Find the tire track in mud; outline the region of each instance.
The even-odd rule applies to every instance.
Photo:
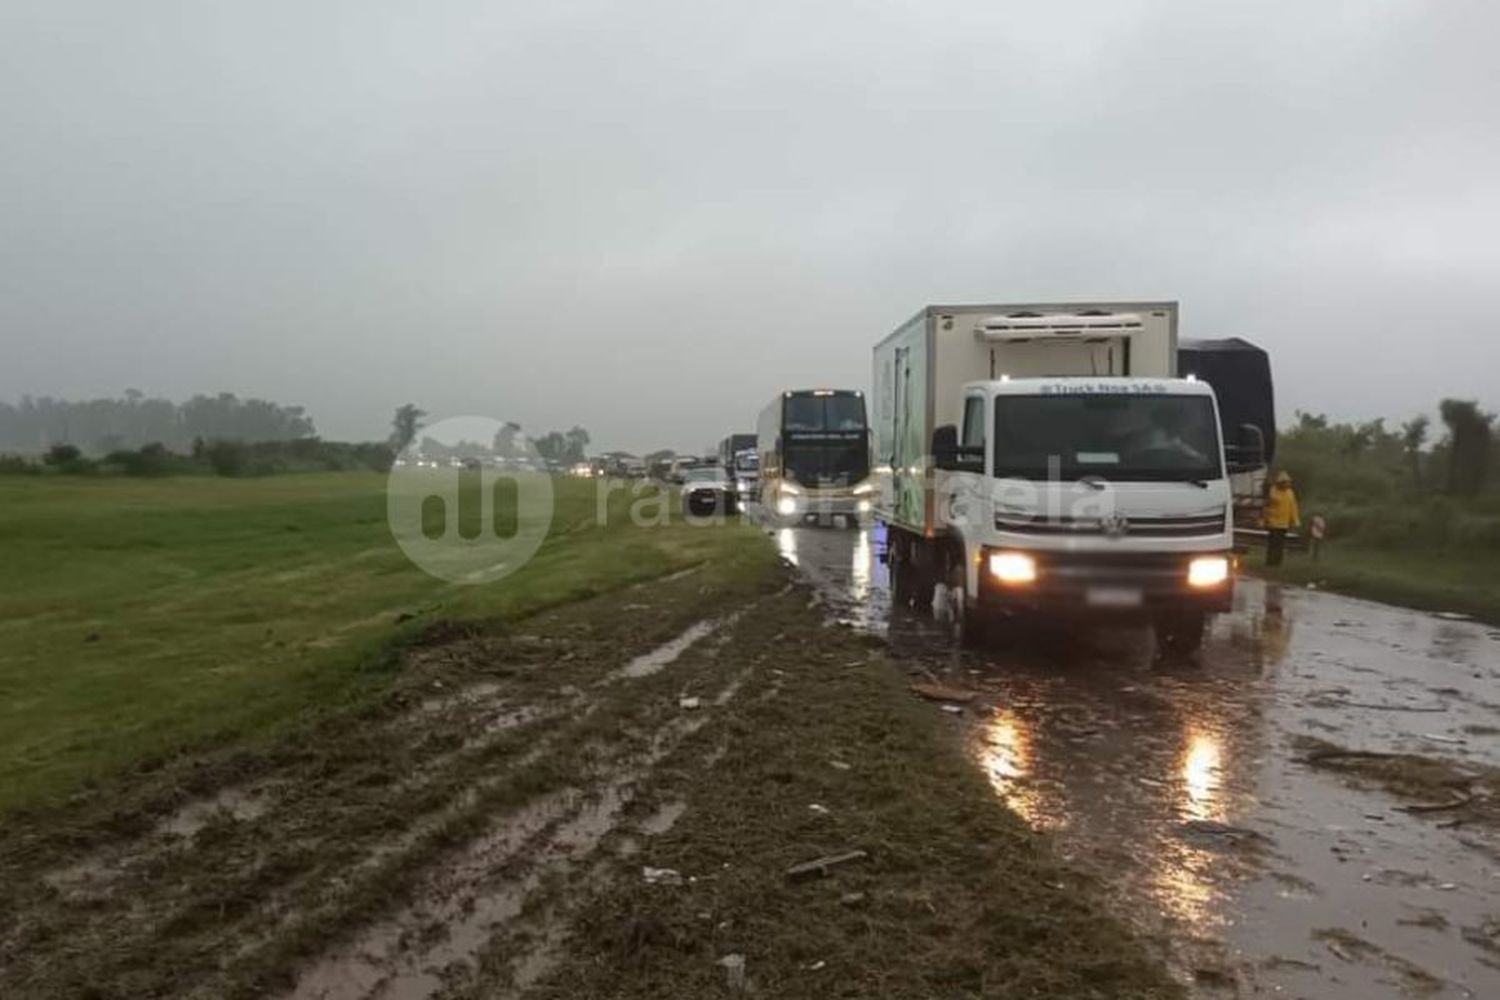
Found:
[[[108,842],[85,858],[52,868],[50,882],[32,875],[46,912],[0,919],[0,993],[9,997],[74,996],[103,982],[138,982],[123,995],[263,996],[284,967],[366,915],[389,905],[389,896],[431,856],[464,841],[496,815],[525,816],[530,803],[540,803],[541,836],[591,808],[568,785],[569,772],[600,753],[599,733],[626,716],[612,709],[604,723],[595,717],[599,702],[583,691],[636,656],[647,656],[715,595],[692,580],[690,596],[674,593],[688,586],[656,588],[632,631],[587,625],[585,641],[577,635],[579,606],[544,612],[523,624],[542,635],[476,638],[471,635],[413,652],[413,658],[461,663],[471,684],[455,684],[447,673],[442,696],[421,698],[418,686],[406,690],[405,711],[375,721],[375,731],[361,745],[291,754],[268,772],[184,802],[144,833]],[[472,661],[490,661],[524,639],[559,655],[529,655],[520,674],[490,677]],[[619,686],[633,690],[622,710],[651,701],[675,705],[664,680],[651,676]],[[186,956],[183,968],[141,970],[157,951],[161,964]]]
[[[674,755],[685,739],[709,725],[713,714],[706,712],[670,718],[647,736],[636,735],[645,748],[616,755],[613,767],[591,776],[596,787],[588,794],[572,789],[542,796],[498,817],[485,831],[430,869],[415,892],[418,901],[364,928],[352,942],[336,947],[305,969],[294,988],[281,996],[282,1000],[422,1000],[471,979],[484,956],[504,944],[515,956],[498,964],[512,992],[544,976],[567,933],[568,903],[556,898],[542,905],[545,912],[538,925],[526,929],[527,945],[518,944],[517,923],[542,888],[576,879],[585,884],[602,876],[608,862],[589,863],[606,839],[621,831],[623,816],[657,766]],[[650,675],[616,671],[606,681],[653,675],[678,661],[686,648],[707,635],[726,632],[741,617],[739,612],[718,621],[700,623],[635,661],[653,664]],[[750,667],[734,671],[709,703],[716,708],[726,707],[751,675]],[[671,819],[639,823],[635,831],[648,837],[676,822]],[[711,676],[706,669],[693,677],[700,685]],[[713,646],[716,653],[726,646],[723,638]]]

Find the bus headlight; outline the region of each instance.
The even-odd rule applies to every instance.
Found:
[[[1034,557],[1022,552],[995,552],[989,557],[989,568],[992,575],[1001,583],[1012,584],[1029,584],[1036,580],[1037,572]]]
[[[871,510],[871,502],[867,499],[861,499],[857,501],[856,506],[857,512],[862,514],[867,513]]]
[[[1190,586],[1202,588],[1217,586],[1224,583],[1229,577],[1229,561],[1227,557],[1219,556],[1205,556],[1192,559],[1188,568],[1188,582]]]
[[[796,513],[797,503],[795,499],[789,496],[781,496],[777,502],[777,512],[783,516],[790,516]]]

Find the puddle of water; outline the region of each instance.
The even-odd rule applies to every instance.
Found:
[[[211,797],[192,801],[180,807],[170,816],[163,820],[157,829],[158,833],[190,838],[217,817],[223,815],[240,822],[253,820],[264,814],[271,805],[270,788],[264,784],[243,788],[224,788]]]
[[[443,712],[484,702],[494,698],[504,687],[497,681],[482,681],[464,686],[452,692],[428,697],[421,702],[420,708],[422,712],[430,714]]]
[[[1232,989],[1346,1000],[1388,995],[1479,996],[1500,994],[1500,956],[1475,943],[1500,909],[1500,835],[1491,830],[1441,830],[1434,819],[1399,811],[1402,800],[1299,763],[1298,736],[1315,735],[1345,746],[1500,766],[1500,741],[1474,735],[1500,727],[1500,652],[1484,627],[1332,595],[1241,580],[1233,613],[1216,619],[1199,667],[1167,670],[1153,665],[1151,637],[1142,629],[1015,636],[992,650],[955,652],[930,621],[890,611],[884,568],[876,560],[866,583],[859,539],[846,533],[794,528],[794,538],[779,542],[836,617],[887,636],[896,655],[948,682],[975,687],[996,710],[964,717],[973,728],[974,759],[1000,798],[1035,827],[1051,830],[1058,853],[1122,890],[1114,897],[1126,918],[1173,940],[1178,973],[1190,983],[1207,950],[1224,961]],[[1213,996],[1224,976],[1206,973],[1192,989]],[[1442,929],[1412,923],[1412,914],[1431,910],[1446,923]],[[1330,949],[1346,931],[1369,945]]]
[[[710,620],[703,620],[694,624],[672,640],[646,653],[636,657],[610,676],[615,677],[638,678],[649,676],[660,671],[680,657],[689,647],[711,634],[718,628],[720,623]]]
[[[463,750],[470,751],[487,744],[497,735],[523,726],[542,718],[545,714],[539,706],[527,705],[513,710],[502,710],[484,720],[475,734],[466,739],[462,745]]]
[[[669,831],[687,810],[687,804],[683,801],[672,801],[662,805],[651,815],[640,821],[637,825],[637,829],[647,836],[657,836]]]

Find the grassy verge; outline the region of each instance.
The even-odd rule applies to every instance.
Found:
[[[1289,553],[1287,562],[1279,568],[1264,567],[1262,553],[1256,552],[1248,560],[1249,571],[1267,578],[1298,584],[1314,583],[1322,588],[1382,602],[1425,610],[1460,612],[1492,624],[1500,624],[1500,573],[1496,572],[1493,560],[1485,555],[1468,557],[1449,552],[1428,552],[1367,548],[1350,539],[1326,545],[1316,562],[1307,553]]]
[[[662,575],[739,548],[737,532],[707,531],[680,523],[644,530],[629,523],[629,493],[613,494],[606,523],[596,524],[596,487],[588,481],[559,480],[552,534],[530,564],[494,585],[463,587],[435,581],[410,564],[392,541],[386,523],[384,476],[349,472],[237,480],[203,477],[157,479],[17,477],[0,480],[0,546],[6,557],[0,578],[0,813],[54,804],[90,784],[152,759],[227,739],[273,735],[307,711],[369,697],[385,687],[388,677],[371,665],[391,662],[386,650],[437,620],[513,617]]]

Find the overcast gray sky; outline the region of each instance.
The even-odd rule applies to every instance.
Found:
[[[1213,4],[1200,2],[708,3],[698,0],[514,4],[475,0],[0,1],[0,396],[117,394],[128,386],[174,398],[221,390],[307,405],[326,438],[383,437],[393,406],[414,400],[436,416],[466,413],[516,419],[535,431],[582,422],[601,448],[695,447],[752,424],[759,407],[783,386],[868,384],[871,344],[926,302],[1131,297],[1180,299],[1184,336],[1244,335],[1272,349],[1283,423],[1300,407],[1344,417],[1406,416],[1452,394],[1500,405],[1500,63],[1500,5],[1486,0]]]

